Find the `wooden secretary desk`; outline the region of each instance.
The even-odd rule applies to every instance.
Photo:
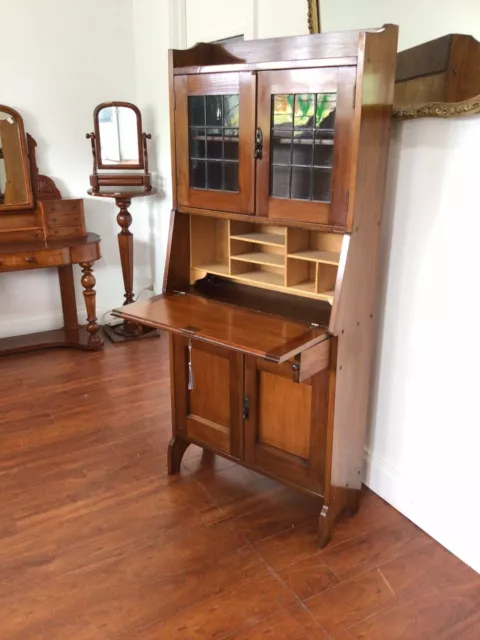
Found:
[[[357,510],[360,491],[374,329],[377,253],[385,183],[396,60],[397,27],[389,25],[370,31],[325,34],[220,45],[203,43],[188,50],[170,52],[173,209],[163,295],[119,309],[118,316],[170,332],[173,432],[168,455],[169,473],[178,472],[185,449],[192,442],[276,479],[323,497],[319,529],[319,546],[326,545],[337,516]]]

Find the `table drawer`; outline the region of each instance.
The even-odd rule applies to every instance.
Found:
[[[50,227],[48,230],[48,238],[67,238],[82,237],[86,235],[82,226],[76,226],[68,225],[70,226],[54,227],[55,228]]]
[[[40,250],[28,252],[21,252],[14,254],[0,256],[0,270],[4,271],[11,270],[18,270],[51,267],[66,265],[70,263],[70,252],[68,248],[60,248],[58,249]]]
[[[79,226],[83,226],[84,219],[83,208],[83,200],[66,200],[62,201],[45,202],[44,206],[46,223],[49,228],[56,227],[63,227],[67,226],[72,227]]]

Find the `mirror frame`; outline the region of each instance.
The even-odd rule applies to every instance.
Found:
[[[96,155],[97,169],[102,170],[118,170],[116,171],[140,170],[145,168],[143,145],[143,130],[141,113],[137,106],[129,102],[117,101],[100,103],[94,110],[94,130],[96,143],[96,147],[95,151]],[[118,164],[103,164],[101,154],[101,142],[99,120],[99,114],[101,110],[109,107],[124,107],[132,109],[135,113],[137,117],[138,157],[140,161],[136,164],[130,164],[127,166],[122,166]]]
[[[26,142],[26,137],[23,119],[17,111],[10,107],[0,104],[0,111],[10,114],[18,124],[19,129],[20,143],[22,159],[23,174],[25,179],[26,187],[26,191],[28,199],[26,203],[16,204],[0,205],[0,214],[5,213],[16,212],[20,210],[33,209],[34,207],[34,198],[32,186]]]

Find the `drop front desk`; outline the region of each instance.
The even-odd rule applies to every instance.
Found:
[[[319,545],[326,545],[337,517],[357,510],[361,485],[375,319],[376,267],[388,151],[398,28],[388,25],[371,31],[324,34],[222,45],[200,44],[189,50],[170,51],[171,137],[174,197],[163,295],[118,309],[118,316],[170,332],[173,432],[168,455],[169,473],[177,473],[188,444],[194,443],[280,481],[323,497],[319,528]]]

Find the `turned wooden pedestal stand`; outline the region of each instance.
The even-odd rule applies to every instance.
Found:
[[[137,191],[99,192],[89,189],[87,194],[97,197],[114,198],[116,204],[120,210],[117,216],[117,221],[121,229],[118,235],[118,240],[122,270],[125,292],[123,305],[134,303],[133,284],[133,260],[134,256],[133,235],[130,229],[133,220],[129,208],[132,198],[150,196],[155,194],[156,190],[146,191]],[[126,320],[121,324],[114,326],[104,325],[103,328],[105,333],[112,342],[117,343],[148,337],[159,337],[159,331],[145,327]]]

